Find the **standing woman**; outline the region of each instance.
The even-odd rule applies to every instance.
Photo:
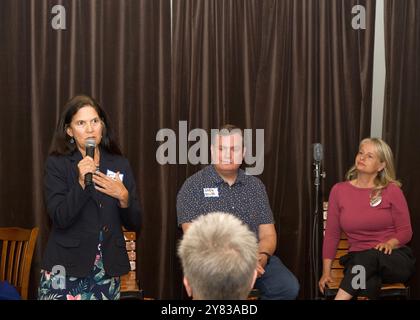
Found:
[[[339,259],[344,268],[344,276],[335,299],[340,300],[348,300],[362,293],[366,294],[369,299],[377,299],[382,283],[406,282],[414,271],[415,260],[411,250],[406,244],[411,240],[412,232],[408,207],[404,195],[400,188],[401,184],[396,179],[392,151],[388,145],[380,139],[374,138],[369,138],[361,141],[354,165],[349,171],[346,176],[347,181],[336,184],[332,189],[329,197],[327,223],[323,247],[323,274],[319,282],[321,293],[331,280],[331,267],[342,231],[347,235],[349,246],[349,253]],[[361,288],[360,273],[354,273],[353,266],[363,267],[365,271],[365,289]],[[354,282],[352,277],[357,277]]]
[[[38,299],[83,300],[110,299],[120,299],[120,276],[129,272],[130,268],[122,230],[122,226],[129,230],[139,232],[141,222],[141,213],[133,174],[127,159],[123,157],[119,148],[113,137],[111,126],[104,111],[94,99],[85,95],[77,95],[67,102],[56,129],[45,168],[44,185],[47,210],[52,222],[52,228],[41,265],[41,279],[38,294]],[[86,145],[87,141],[94,145],[94,157],[86,156]],[[85,175],[91,175],[93,181],[86,180]]]

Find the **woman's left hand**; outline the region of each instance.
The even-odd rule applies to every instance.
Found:
[[[120,207],[124,208],[128,207],[128,203],[129,195],[128,190],[126,189],[119,176],[119,172],[116,172],[115,179],[107,176],[101,172],[95,172],[93,175],[93,181],[95,184],[95,189],[114,198],[118,199],[120,203]]]
[[[376,249],[380,251],[382,251],[386,254],[391,254],[393,249],[393,246],[391,244],[387,243],[380,243],[374,247]]]

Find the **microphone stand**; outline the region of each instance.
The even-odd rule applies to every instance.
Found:
[[[315,160],[313,164],[315,168],[314,167],[314,172],[315,180],[314,178],[315,194],[315,203],[313,219],[312,232],[312,243],[311,253],[312,257],[311,259],[313,276],[315,277],[314,282],[313,296],[317,301],[320,297],[319,298],[318,280],[321,275],[320,270],[320,264],[321,260],[320,257],[321,249],[322,237],[321,237],[323,230],[323,216],[322,211],[319,210],[320,192],[321,177],[325,179],[325,172],[321,172],[321,161]]]

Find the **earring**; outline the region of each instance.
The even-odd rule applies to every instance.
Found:
[[[75,141],[73,137],[70,139],[70,143],[73,144]]]

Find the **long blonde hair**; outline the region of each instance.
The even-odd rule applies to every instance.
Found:
[[[391,149],[388,144],[379,138],[366,138],[361,141],[359,145],[359,150],[363,144],[368,142],[373,144],[376,149],[376,153],[381,163],[385,163],[385,167],[377,174],[374,180],[375,187],[372,191],[372,196],[377,196],[381,194],[382,190],[392,183],[401,188],[401,184],[396,178],[393,154]],[[354,164],[346,174],[346,180],[352,180],[357,178],[358,172]]]

